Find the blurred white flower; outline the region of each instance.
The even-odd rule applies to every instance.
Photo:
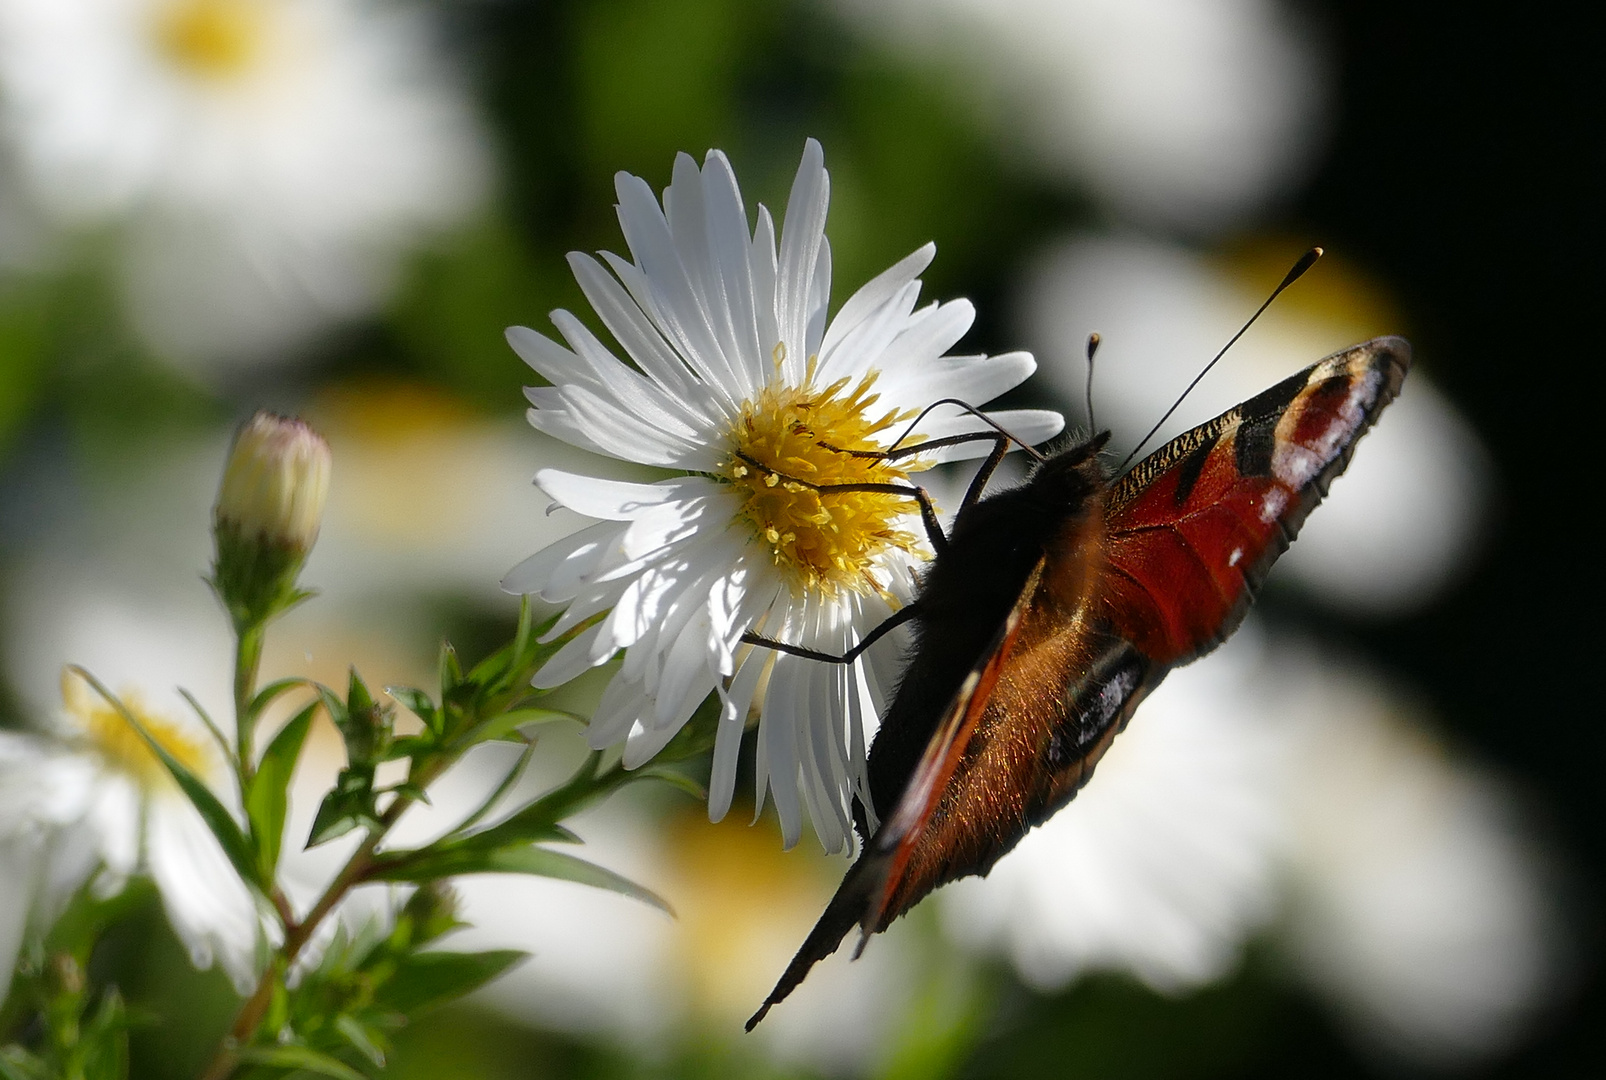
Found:
[[[1275,646],[1260,641],[1252,622],[1219,652],[1173,674],[1148,700],[1100,764],[1095,780],[1066,809],[1031,834],[984,879],[959,883],[942,893],[947,933],[963,945],[1006,953],[1025,980],[1041,989],[1058,989],[1090,969],[1126,971],[1161,991],[1190,990],[1231,973],[1252,935],[1270,931],[1289,957],[1291,973],[1329,1000],[1361,1040],[1393,1059],[1437,1066],[1465,1065],[1508,1048],[1556,991],[1558,925],[1539,860],[1518,824],[1515,803],[1504,789],[1446,753],[1406,707],[1365,672],[1279,635]]]
[[[1530,1026],[1536,1012],[1554,998],[1562,971],[1558,924],[1545,885],[1547,875],[1509,791],[1493,778],[1453,760],[1416,722],[1410,710],[1363,673],[1297,656],[1286,660],[1276,705],[1296,735],[1287,779],[1293,838],[1287,870],[1291,895],[1284,940],[1296,971],[1336,1006],[1360,1039],[1386,1055],[1441,1068],[1465,1067],[1510,1047]]]
[[[523,327],[509,330],[509,342],[550,385],[528,389],[536,428],[600,454],[679,472],[654,484],[619,483],[547,468],[536,481],[558,504],[602,521],[531,557],[508,574],[504,587],[568,606],[552,635],[582,628],[536,677],[537,686],[555,687],[624,650],[624,661],[590,724],[589,739],[598,748],[624,741],[626,766],[642,765],[669,741],[716,688],[723,704],[710,789],[709,815],[720,820],[731,805],[739,744],[750,708],[760,710],[757,805],[772,791],[787,845],[800,836],[803,804],[825,849],[840,851],[850,837],[849,799],[864,788],[864,726],[872,724],[891,673],[873,649],[866,664],[834,665],[741,644],[744,631],[839,655],[908,600],[926,546],[913,499],[896,493],[820,493],[812,484],[908,484],[907,475],[942,459],[983,454],[989,444],[973,443],[897,463],[843,453],[887,448],[922,407],[947,396],[980,405],[1024,380],[1035,367],[1030,355],[944,356],[972,324],[973,310],[965,300],[914,309],[933,245],[924,246],[858,290],[827,326],[831,255],[823,233],[829,193],[821,146],[810,139],[792,189],[778,254],[773,220],[761,205],[753,232],[729,162],[713,150],[701,168],[681,154],[661,207],[646,182],[622,172],[616,179],[621,224],[635,262],[605,254],[611,275],[589,255],[570,256],[580,288],[640,371],[621,362],[578,320],[563,310],[552,315],[569,348]],[[1059,431],[1058,413],[997,413],[998,421],[1030,443]],[[916,434],[927,440],[981,428],[980,422],[949,409],[922,420]]]
[[[0,1004],[6,1000],[34,903],[34,892],[42,853],[38,838],[12,837],[0,841]]]
[[[170,923],[199,968],[218,961],[243,993],[255,982],[257,955],[272,929],[204,822],[133,727],[77,674],[62,676],[63,712],[59,723],[47,736],[0,733],[0,845],[36,838],[49,850],[41,904],[53,910],[78,888],[91,883],[101,894],[115,893],[135,870],[146,870],[156,882]],[[119,697],[156,741],[227,800],[227,768],[220,749],[198,721],[181,722],[154,711],[131,692]]]
[[[1195,229],[1231,226],[1264,209],[1304,177],[1324,134],[1330,68],[1308,25],[1287,5],[1267,0],[927,0],[836,0],[850,20],[893,45],[965,72],[968,77],[946,80],[990,111],[988,129],[1005,138],[1027,138],[1029,151],[1049,166],[1083,183],[1101,203],[1136,221]]]
[[[133,322],[160,352],[193,368],[282,357],[329,323],[369,313],[387,297],[398,255],[426,234],[461,218],[479,202],[487,186],[490,162],[484,137],[465,95],[447,79],[418,11],[358,0],[12,0],[0,6],[0,121],[26,190],[45,212],[67,225],[118,224],[124,231],[120,273]]]
[[[1181,248],[1131,238],[1083,236],[1066,240],[1044,254],[1028,277],[1023,298],[1024,336],[1045,360],[1042,373],[1064,400],[1081,402],[1084,386],[1083,343],[1094,330],[1103,336],[1093,390],[1098,424],[1114,430],[1114,453],[1125,454],[1258,305],[1288,266],[1276,262],[1244,268],[1210,262]],[[1419,607],[1450,583],[1473,552],[1488,495],[1487,454],[1468,424],[1432,383],[1420,356],[1399,399],[1362,443],[1357,456],[1275,570],[1273,581],[1298,580],[1332,603],[1358,612],[1389,613]],[[1148,448],[1252,396],[1330,352],[1377,335],[1402,330],[1385,303],[1340,261],[1329,255],[1278,300],[1187,399]]]

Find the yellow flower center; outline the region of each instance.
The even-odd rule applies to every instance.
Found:
[[[742,514],[797,593],[815,590],[834,597],[844,590],[864,594],[882,590],[872,571],[878,558],[893,549],[914,552],[920,543],[916,536],[895,524],[918,508],[911,496],[880,492],[817,490],[840,485],[877,484],[909,485],[908,474],[928,468],[930,463],[907,458],[893,462],[846,451],[879,451],[888,440],[874,437],[914,415],[890,410],[873,419],[875,371],[851,385],[845,378],[819,390],[813,386],[813,364],[802,386],[771,384],[745,405],[729,437],[734,451],[720,470],[742,495]]]
[[[76,674],[65,671],[62,678],[63,698],[69,713],[78,726],[82,741],[111,767],[128,775],[146,792],[172,781],[166,767],[125,717]],[[136,695],[125,691],[120,696],[124,705],[158,744],[193,773],[204,779],[212,772],[216,759],[213,749],[170,718],[153,711]]]
[[[269,11],[265,0],[174,0],[162,9],[157,18],[155,32],[157,44],[162,54],[182,70],[201,77],[222,80],[238,76],[246,71],[261,52],[265,41]]]

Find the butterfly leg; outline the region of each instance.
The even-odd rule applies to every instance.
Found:
[[[849,664],[889,631],[909,620],[918,616],[920,612],[917,602],[911,602],[884,620],[871,630],[855,645],[843,654],[833,654],[764,637],[750,631],[743,633],[740,640],[747,643],[826,663]]]
[[[928,406],[914,420],[904,434],[887,449],[870,451],[843,449],[821,441],[819,445],[836,452],[856,457],[893,461],[938,449],[976,441],[989,440],[995,443],[992,451],[974,476],[961,506],[961,511],[978,501],[986,485],[1007,452],[1010,443],[1015,443],[1040,462],[1044,459],[1040,453],[973,406],[959,399],[942,399]],[[941,405],[956,405],[993,428],[992,432],[973,432],[900,447],[899,445],[927,414]]]
[[[915,499],[919,505],[923,524],[934,552],[946,551],[947,542],[929,495],[923,488],[908,484],[871,483],[818,484],[780,473],[738,450],[736,456],[759,472],[773,474],[786,483],[795,483],[801,487],[821,493],[880,493],[906,496]]]

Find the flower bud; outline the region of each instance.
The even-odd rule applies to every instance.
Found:
[[[212,582],[239,626],[261,624],[299,598],[294,582],[318,534],[329,485],[331,459],[327,442],[304,422],[259,411],[237,433],[224,473],[214,513],[214,531],[218,550]]]

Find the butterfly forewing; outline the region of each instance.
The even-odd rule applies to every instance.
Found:
[[[1168,665],[1182,664],[1215,646],[1235,629],[1267,572],[1346,465],[1356,441],[1399,390],[1409,364],[1410,346],[1400,338],[1380,338],[1331,356],[1222,415],[1182,435],[1140,463],[1114,486],[1108,504],[1104,609],[1110,626],[1154,661]]]

